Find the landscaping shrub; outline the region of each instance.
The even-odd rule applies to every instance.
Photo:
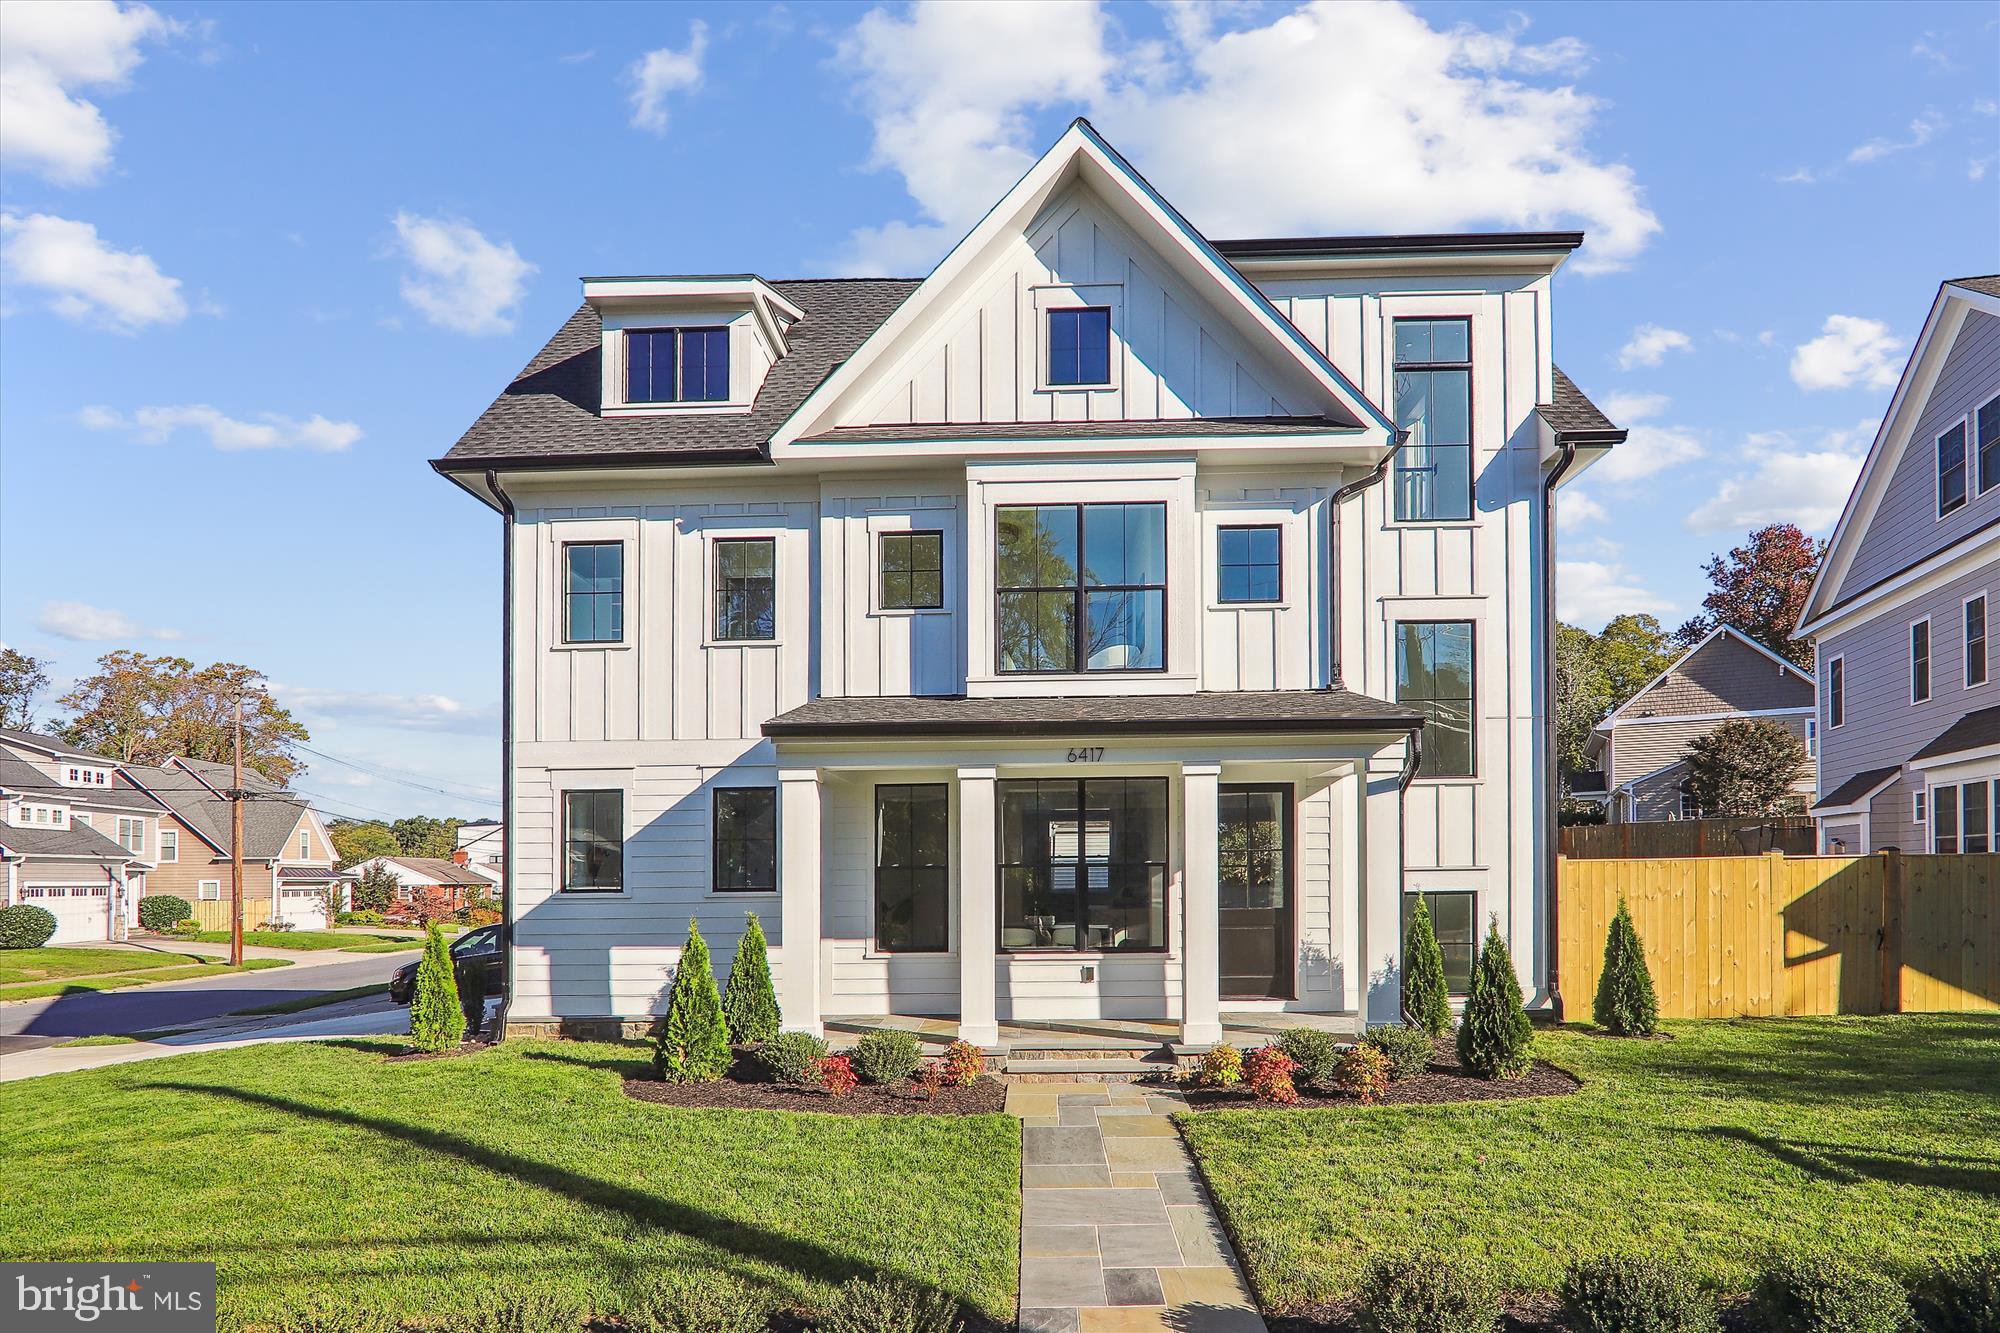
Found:
[[[2000,1249],[1941,1259],[1918,1278],[1911,1300],[1920,1327],[1931,1333],[1987,1333],[2000,1327]]]
[[[1884,1274],[1831,1255],[1789,1256],[1775,1262],[1759,1279],[1753,1291],[1753,1305],[1761,1328],[1773,1333],[1900,1333],[1908,1327],[1909,1305],[1900,1283]]]
[[[1404,1081],[1426,1072],[1434,1052],[1434,1040],[1427,1031],[1403,1025],[1389,1024],[1368,1029],[1362,1043],[1382,1053],[1390,1062],[1389,1077],[1391,1081]]]
[[[29,904],[20,904],[0,908],[0,949],[24,949],[41,947],[51,938],[57,927],[57,921],[53,914],[43,908]]]
[[[348,911],[337,913],[335,920],[336,925],[352,925],[381,926],[386,924],[386,919],[380,911]]]
[[[1244,1076],[1253,1094],[1260,1099],[1283,1105],[1295,1104],[1299,1099],[1292,1077],[1297,1063],[1276,1044],[1260,1047],[1245,1057],[1243,1070]]]
[[[985,1067],[984,1057],[979,1048],[962,1040],[956,1040],[949,1044],[941,1059],[945,1083],[952,1086],[971,1086],[983,1075]]]
[[[820,1083],[835,1097],[845,1096],[856,1086],[859,1080],[848,1056],[843,1054],[823,1057],[817,1063]]]
[[[668,1284],[648,1294],[635,1309],[624,1314],[623,1322],[629,1333],[762,1333],[769,1319],[768,1302],[751,1286],[729,1275],[709,1270],[675,1274]]]
[[[926,1100],[934,1100],[940,1090],[948,1083],[948,1072],[944,1062],[941,1058],[924,1065],[917,1073],[915,1078]]]
[[[922,1065],[921,1051],[916,1034],[898,1030],[882,1030],[868,1033],[859,1040],[852,1054],[853,1063],[862,1080],[876,1084],[892,1084],[915,1075]]]
[[[1242,1054],[1238,1049],[1226,1043],[1219,1043],[1200,1056],[1193,1072],[1192,1081],[1200,1086],[1220,1088],[1233,1086],[1241,1081],[1243,1072]]]
[[[1338,1041],[1333,1034],[1312,1028],[1291,1028],[1280,1036],[1279,1046],[1295,1063],[1295,1077],[1311,1083],[1324,1082],[1331,1078],[1341,1054]]]
[[[454,968],[443,933],[433,924],[427,929],[424,953],[417,970],[411,1007],[411,1044],[420,1050],[434,1052],[456,1049],[464,1039],[466,1020],[460,1001]]]
[[[779,1032],[781,1017],[775,995],[768,959],[767,942],[757,915],[749,912],[746,931],[739,941],[731,965],[723,1007],[730,1039],[737,1043],[765,1042]]]
[[[1401,998],[1404,1021],[1436,1037],[1444,1036],[1451,1030],[1452,1018],[1442,956],[1424,895],[1415,895],[1411,918],[1405,933]]]
[[[1457,1046],[1460,1062],[1472,1072],[1486,1078],[1511,1079],[1522,1077],[1531,1065],[1532,1031],[1511,960],[1494,918],[1474,970],[1471,992],[1458,1033]]]
[[[1659,1014],[1653,982],[1626,902],[1622,897],[1607,935],[1602,968],[1593,1011],[1596,1023],[1619,1036],[1648,1036],[1657,1031]]]
[[[172,933],[177,936],[186,937],[194,937],[202,932],[202,926],[198,919],[191,917],[175,923]]]
[[[1633,1256],[1583,1260],[1570,1267],[1561,1287],[1564,1323],[1574,1333],[1716,1333],[1720,1325],[1715,1301],[1679,1269],[1653,1257]]]
[[[1492,1333],[1500,1317],[1499,1288],[1489,1268],[1481,1261],[1446,1250],[1428,1250],[1376,1258],[1366,1270],[1361,1284],[1357,1316],[1364,1333]]]
[[[1364,1104],[1373,1104],[1385,1094],[1392,1075],[1393,1065],[1390,1057],[1374,1046],[1360,1043],[1345,1052],[1336,1068],[1333,1082],[1341,1089],[1356,1097]]]
[[[706,945],[695,921],[690,920],[689,936],[676,969],[667,1010],[655,1042],[654,1067],[660,1078],[670,1082],[706,1082],[720,1080],[731,1060],[728,1032]]]
[[[150,895],[141,899],[139,906],[139,922],[144,929],[158,933],[164,933],[171,930],[174,924],[193,915],[193,908],[185,899],[171,895]]]
[[[777,1033],[756,1051],[756,1059],[776,1082],[793,1086],[816,1086],[820,1080],[820,1063],[829,1053],[825,1041],[809,1033],[792,1031]]]
[[[843,1286],[817,1326],[820,1333],[958,1333],[962,1323],[956,1300],[950,1294],[884,1278],[869,1281],[856,1278]]]
[[[501,1291],[470,1314],[452,1322],[451,1327],[459,1333],[575,1333],[584,1323],[584,1313],[569,1297],[536,1288]]]

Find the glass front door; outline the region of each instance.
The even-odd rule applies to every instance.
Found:
[[[1255,786],[1224,785],[1219,792],[1219,945],[1221,996],[1236,999],[1295,998],[1293,923],[1292,789],[1287,785]]]

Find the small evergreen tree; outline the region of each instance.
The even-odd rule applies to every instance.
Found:
[[[730,1039],[738,1043],[767,1041],[779,1031],[781,1019],[770,972],[766,939],[757,915],[749,912],[747,928],[739,942],[732,961],[723,1003],[723,1009]]]
[[[1404,1019],[1410,1026],[1424,1030],[1435,1038],[1450,1032],[1452,1020],[1441,950],[1437,941],[1425,897],[1418,893],[1405,935],[1402,977],[1402,1004]]]
[[[1658,1005],[1652,979],[1626,901],[1622,898],[1608,932],[1601,975],[1594,1003],[1595,1022],[1619,1036],[1647,1036],[1658,1030]]]
[[[706,1082],[720,1079],[730,1063],[729,1035],[707,948],[695,921],[690,920],[689,938],[676,969],[667,1010],[657,1038],[653,1064],[660,1078],[670,1082]]]
[[[1457,1047],[1462,1065],[1484,1078],[1519,1079],[1529,1069],[1532,1031],[1511,959],[1497,926],[1497,916],[1492,918],[1473,976],[1471,990],[1458,1032]]]
[[[435,1052],[456,1049],[463,1041],[466,1023],[459,996],[454,967],[445,938],[434,922],[427,928],[425,950],[417,971],[411,1008],[411,1042],[418,1050]]]

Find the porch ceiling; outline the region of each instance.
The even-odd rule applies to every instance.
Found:
[[[1317,690],[1214,692],[1163,695],[1016,697],[919,696],[818,698],[767,721],[762,728],[767,737],[824,739],[891,736],[1063,735],[1084,727],[1098,734],[1141,735],[1288,734],[1417,731],[1423,716],[1408,708],[1339,688]]]

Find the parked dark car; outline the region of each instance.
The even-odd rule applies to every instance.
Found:
[[[489,996],[500,994],[504,988],[504,956],[502,944],[502,925],[496,923],[466,931],[449,945],[461,999],[474,994]],[[418,962],[411,962],[398,969],[392,976],[389,985],[389,996],[395,1004],[408,1005],[412,1001]]]

